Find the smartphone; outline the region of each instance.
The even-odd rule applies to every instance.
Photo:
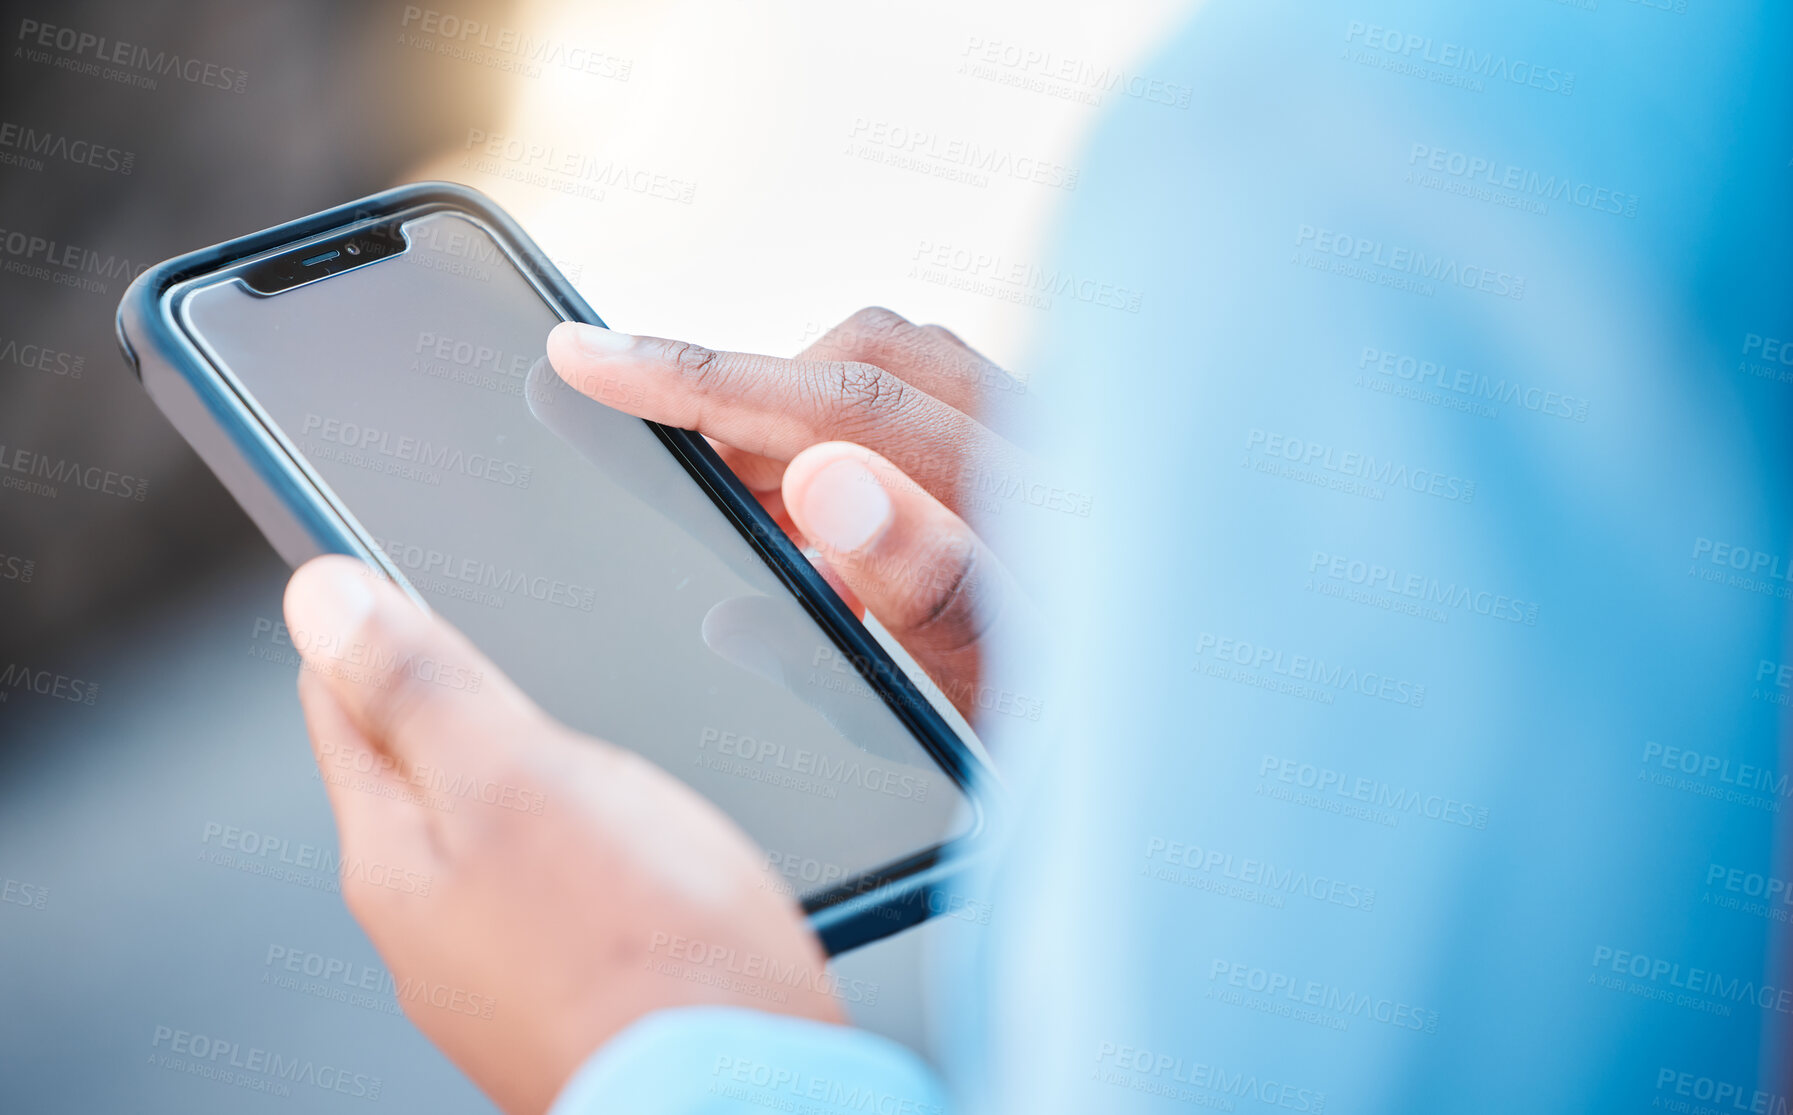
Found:
[[[946,720],[698,435],[637,419],[604,403],[606,385],[573,391],[546,362],[545,337],[563,319],[603,324],[539,248],[490,199],[458,184],[409,185],[159,264],[134,281],[118,309],[119,343],[149,394],[290,564],[327,552],[358,555],[459,627],[539,704],[566,724],[644,755],[713,800],[765,848],[771,882],[798,898],[831,954],[865,943],[939,913],[977,908],[950,887],[989,831],[990,779],[975,747]]]

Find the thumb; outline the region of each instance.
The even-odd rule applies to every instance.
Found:
[[[421,760],[467,772],[490,768],[511,741],[530,737],[526,727],[547,721],[544,714],[447,622],[419,607],[371,567],[354,558],[334,555],[313,559],[298,570],[288,584],[283,604],[289,633],[307,671],[313,675],[370,745],[408,769]]]
[[[830,442],[808,447],[788,464],[783,483],[784,502],[795,524],[824,557],[830,569],[916,660],[968,720],[976,710],[982,657],[993,629],[1019,601],[1012,583],[996,557],[963,520],[879,454],[846,442]]]

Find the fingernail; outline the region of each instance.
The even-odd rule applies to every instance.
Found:
[[[860,550],[882,532],[891,517],[893,503],[873,473],[855,459],[843,458],[827,465],[812,478],[803,496],[804,512],[802,523],[805,532],[817,541],[839,552],[850,552]]]
[[[605,328],[584,323],[572,323],[575,339],[580,349],[588,355],[601,357],[614,355],[628,350],[636,341],[632,335],[616,332]]]
[[[308,650],[323,652],[344,642],[357,631],[374,607],[375,599],[369,580],[371,574],[363,564],[351,558],[332,558],[306,565],[293,579],[286,593],[285,612],[294,645],[304,656]]]

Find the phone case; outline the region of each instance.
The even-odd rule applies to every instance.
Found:
[[[400,187],[160,263],[143,273],[126,290],[117,313],[120,348],[150,396],[288,563],[295,566],[324,553],[345,553],[369,561],[409,590],[396,568],[361,543],[305,479],[283,449],[175,320],[174,288],[189,279],[350,226],[424,207],[462,211],[487,223],[526,264],[532,277],[568,319],[602,325],[601,319],[508,214],[479,192],[454,183],[428,182]],[[992,784],[988,771],[698,433],[649,423],[654,432],[829,634],[943,769],[964,791],[977,817],[970,833],[891,866],[882,878],[853,880],[804,901],[804,909],[830,956],[900,931],[948,909],[969,909],[949,886],[989,843]]]

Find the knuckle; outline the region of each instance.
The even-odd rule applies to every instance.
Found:
[[[955,333],[946,327],[933,322],[919,327],[919,331],[936,340],[945,342],[957,348],[968,348],[964,341]]]
[[[392,739],[406,735],[410,725],[433,695],[428,692],[429,687],[408,669],[395,669],[388,672],[370,696],[367,707],[367,721],[380,739]]]
[[[902,316],[882,307],[866,307],[855,312],[829,332],[822,342],[827,350],[841,357],[881,363],[902,359],[914,346],[921,334],[918,328]]]
[[[907,319],[891,310],[880,306],[871,306],[855,311],[842,325],[853,336],[869,346],[877,346],[916,329]]]
[[[911,570],[894,624],[905,639],[924,642],[935,653],[953,653],[978,643],[989,629],[996,612],[995,588],[980,545],[968,535],[956,535],[939,543]]]
[[[682,341],[673,343],[666,359],[683,375],[700,388],[709,387],[719,371],[719,352],[702,346]]]
[[[364,667],[350,677],[366,689],[361,704],[362,720],[376,739],[390,739],[400,736],[433,695],[415,667],[417,654],[409,648],[403,633],[395,631],[387,620],[376,615],[363,621],[357,634],[357,648]]]
[[[838,405],[849,415],[886,417],[903,409],[910,400],[912,389],[900,379],[875,365],[856,361],[842,361],[831,366],[831,384]]]

